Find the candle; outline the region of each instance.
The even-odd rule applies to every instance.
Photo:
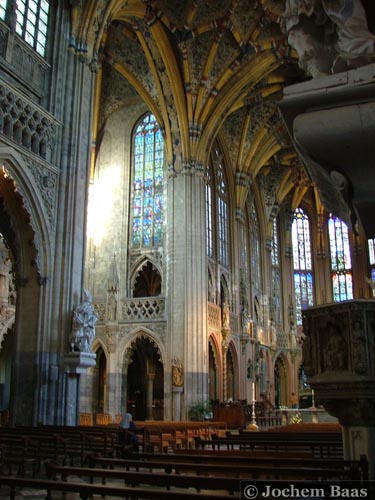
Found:
[[[252,382],[252,399],[255,400],[255,382]]]

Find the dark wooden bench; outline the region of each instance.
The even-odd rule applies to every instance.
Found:
[[[91,485],[95,483],[94,479],[100,479],[106,485],[107,479],[114,479],[118,481],[123,481],[126,485],[133,486],[146,485],[163,487],[168,490],[172,487],[183,488],[193,488],[198,491],[207,490],[224,490],[231,494],[240,491],[240,481],[238,477],[218,476],[196,476],[180,474],[162,473],[158,470],[157,474],[143,470],[137,471],[122,470],[110,468],[85,468],[61,466],[51,463],[46,463],[46,470],[48,479],[56,479],[67,480],[69,476],[89,477]],[[144,467],[149,467],[146,463]]]
[[[199,437],[195,438],[195,447],[202,450],[208,447],[214,449],[242,449],[270,451],[286,451],[305,452],[310,453],[312,457],[319,458],[328,457],[339,458],[343,458],[343,448],[342,441],[335,438],[332,440],[325,438],[321,440],[317,439],[309,440],[307,435],[305,439],[288,439],[288,437],[272,439],[272,436],[267,436],[261,435],[266,433],[258,433],[254,432],[252,436],[245,437],[241,436],[218,437],[214,436],[210,439],[202,439]]]
[[[245,479],[306,479],[317,480],[340,479],[351,478],[352,470],[346,470],[340,466],[331,467],[327,466],[307,466],[306,468],[302,462],[298,468],[295,464],[289,467],[279,464],[277,467],[271,464],[243,463],[239,464],[234,459],[231,463],[195,463],[191,461],[185,462],[175,461],[173,455],[166,454],[164,460],[160,459],[156,460],[122,459],[113,459],[97,457],[91,457],[91,461],[90,466],[94,468],[102,467],[113,468],[121,468],[125,471],[132,470],[137,470],[162,471],[168,474],[175,473],[175,474],[192,473],[202,476],[210,475],[213,476],[221,476],[225,475]]]
[[[228,500],[228,495],[217,492],[205,492],[194,493],[185,488],[181,491],[176,491],[146,487],[145,488],[121,486],[108,484],[104,485],[100,484],[91,484],[82,482],[64,481],[59,481],[21,477],[0,476],[0,486],[8,486],[10,490],[9,495],[9,500],[17,500],[18,492],[21,488],[26,488],[29,490],[46,490],[45,500],[52,500],[52,491],[79,493],[81,500],[86,500],[90,498],[94,495],[99,495],[103,497],[109,496],[122,498],[126,498],[162,500],[196,500],[204,498],[211,500]]]
[[[368,461],[366,456],[362,455],[360,460],[350,460],[326,458],[324,459],[318,459],[307,457],[298,457],[282,454],[277,455],[268,453],[254,453],[246,451],[222,450],[205,450],[204,452],[197,450],[176,450],[176,452],[168,455],[155,453],[146,453],[140,452],[136,453],[130,452],[128,458],[134,459],[147,462],[148,460],[164,462],[169,459],[173,462],[190,462],[198,464],[207,464],[214,463],[227,464],[232,467],[234,461],[238,465],[247,464],[253,464],[265,466],[271,466],[277,468],[281,466],[288,467],[298,467],[321,468],[325,467],[334,469],[341,468],[344,475],[349,475],[351,479],[364,480],[368,480]]]

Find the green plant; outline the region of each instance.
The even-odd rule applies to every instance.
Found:
[[[190,420],[202,420],[210,418],[210,415],[212,411],[212,406],[210,401],[197,401],[190,404],[188,413]]]

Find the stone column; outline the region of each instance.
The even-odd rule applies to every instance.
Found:
[[[146,410],[146,419],[149,420],[153,420],[153,411],[152,407],[153,399],[153,385],[155,377],[155,373],[154,372],[151,372],[147,373],[147,389]]]
[[[363,453],[368,457],[370,478],[375,479],[375,365],[374,360],[375,338],[375,300],[355,300],[327,306],[315,307],[304,311],[303,326],[306,337],[303,347],[303,362],[309,383],[313,389],[316,398],[330,414],[336,416],[343,427],[344,454],[346,459],[358,460]]]
[[[208,350],[207,327],[207,262],[205,246],[205,207],[204,184],[203,176],[195,165],[186,164],[179,173],[173,173],[168,179],[168,211],[171,215],[168,219],[166,254],[167,278],[166,296],[168,296],[168,337],[166,342],[168,346],[170,359],[174,356],[178,357],[185,368],[183,399],[181,407],[186,414],[181,416],[186,419],[189,406],[196,401],[206,401],[208,397]],[[172,418],[171,412],[166,409],[165,418]],[[168,392],[173,390],[170,384]]]
[[[80,378],[81,374],[85,373],[88,368],[95,366],[96,360],[96,354],[92,353],[78,352],[72,352],[65,355],[66,390],[65,407],[65,425],[78,425],[79,421],[79,394]]]
[[[181,396],[183,392],[183,387],[178,387],[174,386],[172,387],[173,405],[173,420],[176,421],[181,421]]]

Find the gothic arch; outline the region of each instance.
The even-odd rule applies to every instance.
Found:
[[[233,341],[230,341],[228,349],[226,353],[227,358],[226,362],[227,370],[227,398],[233,400],[237,400],[239,395],[239,380],[238,359],[237,352]]]
[[[209,377],[208,386],[209,398],[211,400],[220,400],[220,384],[222,368],[222,364],[220,356],[221,351],[216,338],[214,335],[210,335],[208,343],[208,351]]]
[[[220,279],[220,305],[222,306],[225,304],[230,305],[231,303],[231,296],[229,287],[228,283],[228,279],[226,275],[225,274],[221,274]]]
[[[275,406],[278,407],[284,406],[288,406],[288,390],[289,372],[288,365],[287,361],[282,353],[275,358],[274,367],[274,375],[275,397]]]
[[[21,424],[26,417],[35,422],[43,417],[45,410],[44,403],[37,399],[37,395],[44,396],[38,389],[41,379],[37,372],[39,369],[37,360],[30,357],[29,351],[34,353],[36,342],[48,341],[49,329],[49,316],[45,300],[50,291],[46,286],[51,267],[51,242],[50,238],[53,234],[51,223],[46,214],[42,196],[31,171],[32,167],[42,176],[42,171],[36,166],[28,166],[20,155],[14,152],[10,147],[0,148],[0,229],[14,257],[15,279],[16,287],[15,336],[17,340],[9,354],[12,359],[12,377],[10,390],[12,410],[12,422]]]
[[[136,420],[155,419],[163,419],[165,384],[165,366],[160,348],[154,337],[142,330],[141,330],[128,342],[124,360],[123,368],[125,384],[124,391],[124,404],[127,410],[131,412]]]
[[[150,283],[149,294],[141,296],[157,296],[161,295],[162,291],[163,283],[162,273],[159,267],[152,259],[148,258],[144,258],[134,266],[130,277],[130,295],[133,297],[141,295],[133,295],[136,288],[137,280],[142,279],[146,280],[148,279],[153,281]],[[157,293],[154,293],[156,289]]]
[[[51,254],[51,227],[54,221],[54,208],[50,205],[54,202],[47,197],[51,197],[55,194],[48,191],[47,187],[43,193],[42,188],[51,181],[52,177],[54,178],[53,185],[55,185],[55,175],[47,170],[43,171],[42,166],[34,178],[32,171],[32,167],[26,164],[22,157],[10,147],[0,147],[0,165],[4,166],[4,176],[13,182],[13,190],[17,193],[23,208],[27,212],[30,226],[34,234],[32,238],[36,251],[35,259],[38,275],[42,277],[48,277],[51,266],[50,258]],[[36,183],[36,177],[40,180],[40,189]]]

